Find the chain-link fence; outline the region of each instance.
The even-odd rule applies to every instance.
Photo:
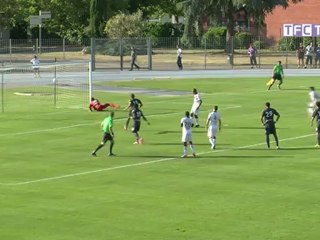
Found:
[[[275,64],[277,61],[281,60],[286,68],[293,68],[297,67],[297,58],[296,51],[301,43],[305,46],[311,41],[315,47],[319,39],[293,38],[283,38],[276,44],[271,45],[269,40],[261,36],[250,36],[246,35],[243,37],[234,37],[227,41],[225,37],[205,38],[192,38],[186,43],[181,39],[176,37],[168,38],[141,38],[107,39],[84,39],[81,43],[68,41],[65,39],[43,39],[39,45],[39,39],[19,40],[14,39],[8,40],[0,40],[0,61],[2,66],[11,64],[15,65],[28,63],[34,54],[38,54],[42,63],[57,61],[62,62],[67,61],[92,60],[94,69],[109,69],[128,70],[130,67],[130,47],[134,47],[138,56],[137,62],[141,69],[154,70],[174,70],[178,69],[176,64],[177,56],[177,45],[181,45],[183,52],[183,56],[182,60],[184,69],[195,70],[211,69],[250,68],[250,58],[248,52],[249,46],[251,42],[257,50],[256,54],[257,68],[268,68]]]

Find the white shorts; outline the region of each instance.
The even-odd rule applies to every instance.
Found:
[[[181,141],[184,142],[191,142],[192,140],[192,133],[190,132],[184,132],[183,134],[182,132],[182,137]]]
[[[198,105],[193,105],[191,109],[190,113],[193,113],[195,115],[199,115],[200,111],[200,108],[198,108]]]
[[[207,135],[210,139],[211,138],[215,137],[218,131],[218,127],[216,126],[209,126],[207,133]]]
[[[309,114],[310,114],[311,117],[314,111],[315,111],[316,107],[314,103],[310,102],[307,109]]]

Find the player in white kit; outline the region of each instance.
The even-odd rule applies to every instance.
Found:
[[[214,106],[213,110],[209,114],[206,123],[207,135],[211,144],[211,149],[215,149],[216,145],[216,136],[217,132],[221,130],[221,117],[219,113],[218,112],[218,106]]]
[[[191,115],[192,119],[195,119],[195,123],[196,123],[195,127],[199,127],[199,119],[200,107],[202,104],[202,100],[199,93],[198,93],[197,89],[194,88],[193,91],[194,98],[193,103],[191,110]]]
[[[187,149],[187,143],[191,144],[190,145],[190,148],[192,152],[193,157],[196,157],[194,146],[192,142],[192,131],[193,123],[191,117],[190,119],[190,114],[187,110],[185,113],[185,117],[182,118],[180,122],[182,129],[182,140],[184,148],[183,149],[183,154],[184,155],[180,156],[184,158],[188,156]]]
[[[318,92],[316,91],[314,87],[310,87],[309,95],[310,101],[308,105],[308,111],[311,117],[313,113],[317,108],[316,104],[319,100],[320,102],[320,96]]]

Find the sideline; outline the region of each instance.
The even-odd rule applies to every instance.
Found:
[[[90,171],[76,173],[63,175],[52,177],[43,178],[27,181],[18,182],[14,183],[0,183],[0,186],[14,186],[29,185],[29,184],[45,182],[63,179],[92,174],[103,172],[111,171],[126,168],[128,168],[140,166],[152,164],[169,161],[180,159],[179,157],[175,157],[171,158],[164,158],[156,160],[142,162],[140,163],[130,164],[113,167],[108,168],[104,168]],[[267,144],[264,142],[260,143],[237,147],[227,149],[217,150],[213,150],[199,153],[196,155],[205,155],[211,153],[216,153],[248,148]],[[279,141],[281,142],[295,140],[310,137],[316,135],[314,134],[309,134],[305,135],[294,137],[283,139]],[[195,160],[199,160],[196,157]]]

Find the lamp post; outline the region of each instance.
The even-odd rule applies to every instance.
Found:
[[[30,26],[38,25],[39,27],[39,40],[38,53],[41,54],[42,40],[42,23],[43,19],[50,19],[51,17],[51,12],[49,11],[41,11],[40,9],[39,14],[39,15],[34,16],[30,16]]]

